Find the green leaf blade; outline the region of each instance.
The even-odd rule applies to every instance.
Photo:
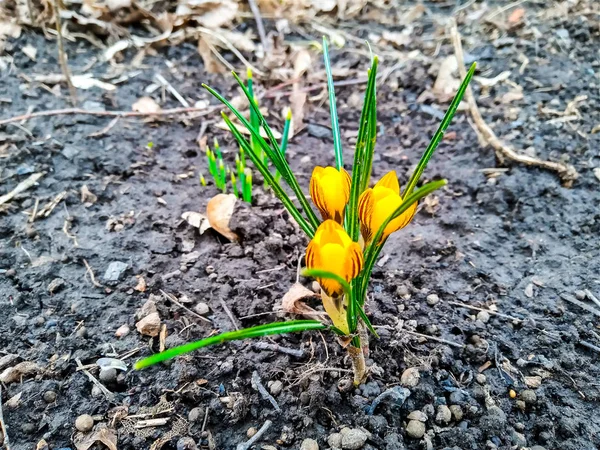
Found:
[[[277,322],[224,333],[170,349],[141,360],[135,364],[135,369],[138,370],[158,363],[208,346],[215,345],[230,341],[246,339],[270,335],[304,331],[311,330],[319,330],[326,329],[327,326],[318,321],[312,320],[297,320],[299,321]]]
[[[324,61],[327,77],[327,82],[329,98],[331,122],[333,135],[334,150],[335,154],[336,168],[340,171],[343,167],[343,156],[341,140],[341,135],[337,110],[335,92],[329,55],[327,41],[325,37],[323,37],[323,53]]]

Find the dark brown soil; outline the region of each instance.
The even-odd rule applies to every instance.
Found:
[[[304,350],[305,358],[253,349],[254,342],[238,342],[204,350],[140,372],[129,370],[104,384],[114,395],[109,401],[76,366],[96,363],[97,358],[139,350],[125,361],[129,364],[159,347],[135,330],[136,312],[152,294],[168,333],[167,347],[234,328],[221,303],[225,302],[240,328],[275,320],[273,310],[296,277],[296,264],[307,243],[278,202],[257,188],[253,206],[238,208],[235,219],[242,243],[230,243],[210,230],[202,236],[179,218],[184,211],[202,210],[216,189],[199,187],[196,174],[207,169],[195,139],[204,120],[209,138],[219,137],[230,161],[234,158],[233,140],[212,125],[219,115],[145,122],[138,119],[121,119],[104,137],[86,137],[108,125],[110,117],[56,115],[0,128],[0,165],[1,195],[34,172],[46,172],[39,185],[18,196],[0,218],[0,355],[37,363],[41,370],[3,388],[2,402],[12,450],[32,449],[43,437],[52,449],[74,448],[75,417],[87,413],[117,429],[119,450],[150,448],[158,439],[165,438],[164,449],[175,449],[179,438],[189,436],[202,448],[232,449],[247,440],[246,429],[274,421],[260,442],[267,448],[299,448],[304,438],[314,438],[326,449],[328,436],[345,426],[370,431],[364,449],[503,449],[542,446],[547,449],[586,450],[600,447],[599,354],[580,343],[599,345],[598,317],[563,298],[573,298],[585,289],[600,295],[600,189],[592,168],[599,166],[599,135],[590,132],[598,123],[598,27],[579,14],[535,21],[537,39],[523,29],[491,35],[483,25],[462,27],[467,54],[490,78],[508,69],[512,80],[523,88],[524,100],[508,105],[496,101],[509,87],[500,84],[479,99],[483,115],[499,136],[505,136],[516,149],[534,148],[538,158],[570,161],[581,174],[572,189],[564,188],[554,173],[511,164],[499,165],[491,148],[482,148],[464,113],[459,113],[425,173],[425,178],[446,177],[449,186],[434,197],[439,203],[420,210],[411,226],[391,238],[373,277],[368,311],[382,338],[371,343],[371,363],[377,369],[364,387],[341,393],[337,385],[349,367],[342,350],[330,336],[309,333],[271,338],[284,347]],[[379,88],[380,125],[374,177],[395,168],[403,181],[418,159],[440,120],[415,99],[430,88],[437,74],[428,64],[411,60]],[[195,46],[183,43],[144,60],[149,68],[120,85],[115,94],[97,90],[79,91],[82,106],[128,111],[156,73],[162,73],[191,101],[210,98],[199,86],[204,81],[227,93],[234,93],[232,79],[204,75]],[[54,44],[31,30],[11,45],[15,69],[2,72],[0,119],[27,111],[68,107],[68,102],[18,76],[58,72]],[[329,123],[325,109],[315,104],[306,115],[307,128],[291,141],[287,156],[305,188],[313,165],[333,162],[331,140],[314,136]],[[370,417],[365,412],[378,394],[399,384],[402,372],[416,366],[422,378],[402,406],[385,399]],[[134,431],[131,420],[112,421],[116,408],[127,407],[127,415],[143,414],[162,400],[171,406],[168,425]],[[355,130],[359,112],[345,103],[363,85],[338,89],[340,121],[344,130]],[[561,111],[578,95],[588,95],[579,106],[581,118],[571,123],[550,123],[541,106]],[[161,296],[161,290],[210,306],[208,325]],[[251,376],[256,369],[266,387],[270,380],[282,380],[284,390],[275,397],[282,411],[278,412],[252,387]],[[428,414],[426,439],[413,439],[406,435],[407,414],[416,409]],[[98,51],[83,41],[67,45],[76,74]],[[28,215],[38,198],[40,208],[63,191],[67,195],[47,217],[28,224]],[[439,425],[434,421],[438,405],[460,405],[464,418]],[[475,319],[477,312],[454,303],[493,308],[518,320],[492,315],[487,323]],[[106,282],[103,273],[116,260],[128,265],[118,281]],[[366,66],[367,60],[352,54],[332,54],[335,64]],[[80,199],[83,185],[98,197],[94,205],[85,206]],[[39,50],[35,64],[18,50],[28,43]],[[421,340],[404,330],[435,336],[460,345]],[[130,325],[131,333],[120,340],[113,334],[122,324]],[[524,377],[542,377],[538,389],[527,388]],[[109,67],[99,62],[90,70],[99,78]],[[95,287],[86,272],[86,260],[102,287]],[[201,407],[198,421],[187,423],[190,410]],[[5,403],[20,392],[20,404],[11,410]],[[135,290],[139,275],[148,283],[145,292]],[[527,5],[527,15],[541,14],[543,7]],[[451,54],[452,46],[444,39],[440,55]],[[484,169],[507,167],[488,178]],[[180,106],[168,95],[163,108]],[[425,299],[434,292],[440,300],[433,306]],[[56,401],[44,401],[46,391],[56,392]],[[521,75],[522,53],[530,60]],[[176,71],[168,71],[164,60],[172,61]],[[363,24],[357,34],[368,38]]]

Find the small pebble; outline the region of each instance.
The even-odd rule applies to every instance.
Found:
[[[317,281],[313,281],[311,285],[311,287],[312,291],[318,294],[321,292],[321,288],[318,282]]]
[[[400,285],[396,290],[396,295],[400,297],[405,298],[410,297],[410,292],[407,286],[405,285]]]
[[[136,323],[136,328],[140,334],[152,337],[158,336],[160,332],[161,322],[159,314],[156,312],[150,314],[142,319]]]
[[[43,398],[46,403],[53,403],[56,401],[57,395],[55,391],[49,390],[45,392],[44,391]]]
[[[91,391],[91,394],[93,398],[100,398],[104,395],[100,387],[94,384]]]
[[[84,414],[77,417],[75,423],[75,428],[81,432],[87,432],[91,430],[93,428],[94,422],[93,418],[89,415],[88,414]]]
[[[356,450],[360,449],[364,445],[368,438],[367,434],[363,431],[359,429],[355,428],[356,429],[343,428],[340,433],[341,435],[341,448],[345,450]]]
[[[52,294],[59,291],[65,286],[65,282],[63,279],[59,278],[55,278],[49,284],[47,289],[50,294]]]
[[[280,394],[283,388],[283,384],[280,380],[276,380],[269,384],[269,388],[270,392],[273,396],[276,396]]]
[[[517,394],[512,388],[510,391],[509,389],[509,397],[512,399],[516,398]]]
[[[537,396],[535,392],[533,390],[527,389],[528,390],[523,390],[520,394],[520,399],[524,401],[527,404],[535,404],[537,400]]]
[[[451,412],[453,418],[456,422],[460,422],[461,421],[463,417],[463,413],[462,408],[458,405],[451,405],[449,408]]]
[[[257,432],[258,431],[256,427],[250,427],[249,429],[248,427],[247,434],[246,432],[248,438],[252,438]]]
[[[445,405],[439,405],[437,409],[437,413],[435,419],[436,423],[440,425],[444,425],[450,422],[452,418],[452,414],[450,409]]]
[[[130,327],[126,324],[123,324],[116,330],[115,335],[116,337],[120,338],[124,337],[128,335],[130,331]]]
[[[410,387],[414,387],[418,385],[420,378],[420,374],[418,369],[413,367],[414,368],[409,368],[404,371],[401,376],[401,380],[400,381],[403,386]]]
[[[585,292],[581,290],[576,290],[574,293],[575,297],[579,300],[585,300],[586,298],[587,297]]]
[[[99,375],[99,379],[102,383],[107,384],[111,384],[115,382],[117,377],[117,373],[116,369],[111,367],[112,368],[107,368],[101,369]]]
[[[188,418],[189,422],[194,423],[200,422],[204,420],[205,413],[204,409],[201,407],[196,407],[189,411]]]
[[[196,313],[202,316],[203,316],[209,313],[209,308],[208,304],[203,302],[200,302],[195,305],[194,310]]]
[[[24,423],[21,427],[22,432],[25,434],[30,434],[35,432],[35,425],[32,423]]]
[[[477,384],[478,383],[482,385],[486,383],[486,376],[483,374],[478,374],[476,377]]]
[[[330,447],[333,448],[337,449],[341,448],[342,442],[342,435],[339,433],[333,433],[327,438],[327,442]]]
[[[88,333],[88,332],[86,327],[82,326],[77,331],[77,336],[83,338],[87,337]]]
[[[423,422],[416,420],[410,420],[406,428],[407,435],[411,438],[418,439],[422,438],[425,433],[425,425]]]
[[[426,414],[423,412],[419,410],[415,410],[410,413],[407,417],[408,420],[413,420],[422,422],[426,422],[428,418]]]
[[[178,440],[176,445],[176,449],[179,450],[197,450],[197,447],[195,441],[190,437],[183,437]]]
[[[490,319],[490,314],[486,311],[479,311],[477,315],[477,320],[481,321],[483,323],[487,323]]]
[[[300,450],[319,450],[319,446],[316,440],[312,439],[308,438],[310,439],[305,439],[303,440],[301,445]]]
[[[429,294],[426,299],[427,303],[429,306],[433,306],[437,304],[439,301],[439,296],[436,294]]]

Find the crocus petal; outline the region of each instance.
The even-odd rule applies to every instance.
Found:
[[[396,172],[394,169],[385,175],[376,183],[375,188],[380,187],[384,187],[392,190],[396,195],[400,195],[400,188]]]
[[[333,167],[323,167],[317,166],[314,170],[310,182],[310,194],[314,204],[319,210],[324,220],[332,219],[341,224],[343,221],[344,210],[349,199],[350,193],[350,186],[351,180],[349,174],[343,169],[339,171]]]

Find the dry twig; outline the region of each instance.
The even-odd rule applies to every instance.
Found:
[[[265,432],[269,429],[272,424],[272,420],[267,420],[264,424],[253,437],[246,442],[237,446],[236,450],[249,450],[254,444],[256,442],[260,439]]]
[[[447,340],[433,336],[428,335],[403,329],[403,330],[400,331],[402,332],[416,336],[426,338],[426,339],[435,341],[449,345],[459,348],[463,348],[466,347],[462,344]]]
[[[290,355],[299,358],[304,358],[305,352],[301,349],[296,349],[284,347],[280,345],[276,344],[272,344],[267,342],[258,342],[253,345],[254,349],[261,350],[276,351],[281,353]]]
[[[2,386],[0,383],[0,430],[2,433],[4,437],[4,443],[3,443],[6,450],[10,450],[10,444],[8,435],[6,427],[3,416],[2,403]]]
[[[174,295],[166,293],[165,291],[161,290],[160,291],[164,297],[176,304],[178,306],[194,316],[208,323],[212,323],[210,320],[191,310],[182,304],[176,299]]]
[[[74,107],[77,103],[77,92],[72,82],[64,48],[63,41],[60,13],[60,0],[53,0],[54,17],[57,34],[58,57],[61,68],[70,92],[71,102]]]
[[[12,191],[0,197],[0,205],[1,205],[13,199],[17,195],[23,192],[31,187],[35,185],[35,184],[46,172],[38,172],[40,173],[35,173],[31,175],[26,179],[18,184]]]
[[[268,50],[268,43],[262,18],[259,7],[255,0],[248,0],[249,5],[255,19],[260,40],[264,51],[267,52]]]
[[[136,117],[163,116],[190,113],[201,113],[195,117],[211,114],[220,107],[213,107],[209,108],[203,107],[190,107],[188,108],[178,108],[166,109],[154,112],[122,111],[100,111],[86,110],[78,108],[71,108],[34,112],[6,119],[0,120],[0,125],[29,120],[33,118],[60,115],[91,115],[113,117]]]
[[[101,288],[103,287],[96,279],[93,271],[86,259],[82,259],[86,267],[86,273],[89,274],[92,284],[96,287]]]
[[[269,393],[264,386],[257,371],[253,371],[251,379],[252,386],[259,392],[262,398],[269,401],[273,406],[277,412],[282,412],[276,400]]]
[[[564,186],[571,187],[574,181],[579,176],[573,165],[556,162],[542,160],[532,157],[520,154],[498,138],[492,129],[484,120],[476,103],[471,87],[469,85],[466,90],[465,95],[471,115],[480,134],[494,149],[499,160],[502,164],[504,157],[516,162],[557,172]],[[461,42],[461,38],[455,21],[451,19],[450,31],[461,79],[466,78],[466,70],[464,64],[464,56]]]

